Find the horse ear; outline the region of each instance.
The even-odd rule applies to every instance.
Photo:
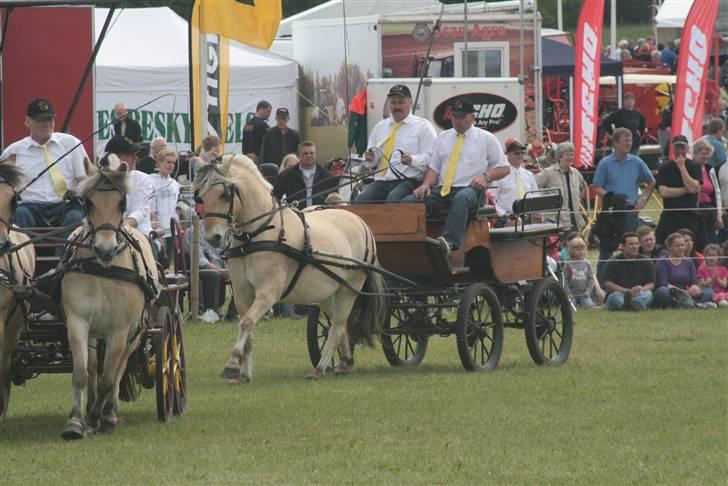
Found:
[[[122,172],[128,172],[128,166],[126,162],[121,162],[119,166],[118,167],[117,171]]]
[[[85,171],[87,176],[91,176],[97,173],[98,171],[97,167],[87,158],[84,158],[84,165]]]

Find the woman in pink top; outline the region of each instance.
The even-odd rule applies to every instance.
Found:
[[[713,243],[717,241],[717,231],[723,228],[722,214],[723,210],[723,204],[716,171],[708,163],[713,153],[714,149],[712,145],[706,139],[702,138],[694,143],[692,148],[693,156],[693,160],[701,166],[702,176],[703,182],[701,186],[699,197],[699,205],[702,224],[702,237],[698,237],[696,241],[703,241],[707,243]],[[702,249],[698,247],[698,252]]]

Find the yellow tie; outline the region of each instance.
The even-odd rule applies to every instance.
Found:
[[[516,185],[518,190],[519,198],[522,200],[525,194],[525,190],[524,185],[519,172],[519,169],[516,169],[515,172]]]
[[[396,122],[392,130],[392,131],[383,143],[384,145],[383,157],[382,168],[383,169],[382,173],[386,172],[389,165],[389,161],[394,150],[396,135],[403,122],[399,121],[401,122]]]
[[[61,198],[63,197],[67,190],[66,182],[57,164],[53,165],[54,161],[47,148],[47,143],[40,146],[43,151],[45,162],[50,168],[48,172],[51,178],[56,191]]]
[[[457,136],[453,150],[448,160],[447,167],[443,184],[440,194],[441,197],[445,197],[450,193],[452,184],[455,174],[457,165],[463,145],[464,139],[464,133],[457,134]]]

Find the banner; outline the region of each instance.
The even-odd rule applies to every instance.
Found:
[[[574,103],[574,131],[575,159],[574,163],[577,167],[593,165],[596,141],[596,131],[598,123],[598,100],[600,71],[602,27],[604,15],[604,0],[588,0],[583,3],[578,21],[575,45],[575,71],[573,99]]]
[[[673,105],[672,136],[680,134],[684,135],[690,144],[702,135],[702,129],[704,113],[704,103],[709,66],[708,62],[711,51],[711,43],[715,26],[718,7],[718,1],[696,1],[690,10],[683,29],[680,41],[680,54],[678,58],[677,77]],[[672,146],[670,146],[670,158],[673,158]]]
[[[268,49],[275,38],[277,33],[282,14],[281,0],[196,0],[193,8],[199,16],[199,28],[202,33],[214,33],[260,49]]]

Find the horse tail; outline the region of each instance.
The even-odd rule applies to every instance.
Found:
[[[141,386],[137,374],[137,368],[139,360],[136,349],[135,351],[131,353],[127,361],[125,370],[120,382],[119,389],[119,399],[126,402],[136,401],[140,396]]]
[[[347,323],[348,333],[352,344],[362,344],[373,346],[382,329],[387,310],[385,293],[386,285],[383,277],[380,273],[370,270],[361,290],[362,292],[356,299]]]

